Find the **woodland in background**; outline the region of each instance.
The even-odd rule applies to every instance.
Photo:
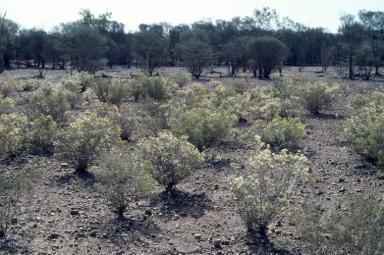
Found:
[[[228,66],[228,76],[235,77],[240,70],[251,70],[255,77],[268,78],[271,70],[284,65],[304,67],[305,66],[322,66],[324,71],[329,66],[336,66],[340,75],[353,79],[358,75],[368,80],[371,73],[379,75],[384,59],[384,12],[363,10],[359,11],[357,17],[347,14],[341,17],[339,31],[335,35],[320,27],[315,28],[307,27],[287,17],[280,18],[274,9],[265,8],[261,10],[256,9],[251,17],[234,17],[231,21],[219,20],[201,20],[190,25],[184,24],[173,26],[166,22],[155,24],[141,24],[138,31],[125,33],[124,24],[111,19],[112,14],[107,12],[98,16],[93,15],[89,10],[80,10],[81,19],[68,23],[64,23],[49,32],[37,28],[20,30],[16,22],[6,19],[6,12],[0,21],[0,73],[10,67],[35,67],[40,69],[40,76],[44,77],[43,68],[61,69],[70,68],[92,73],[101,68],[115,65],[140,66],[147,75],[156,74],[155,69],[164,66],[185,66],[194,77],[198,78],[206,66]]]

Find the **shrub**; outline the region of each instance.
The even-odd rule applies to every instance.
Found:
[[[15,101],[10,98],[5,98],[0,92],[0,115],[3,114],[7,114],[11,112],[11,111],[14,107]]]
[[[15,115],[17,114],[4,114],[0,116],[0,158],[6,158],[13,157],[18,155],[25,149],[26,141],[26,136],[27,118],[21,114]]]
[[[255,150],[251,155],[245,165],[245,170],[235,166],[235,173],[226,179],[230,189],[238,200],[240,204],[239,205],[243,210],[244,219],[248,230],[255,230],[264,237],[267,233],[268,225],[282,210],[293,190],[297,182],[307,171],[306,165],[307,161],[306,157],[301,154],[291,154],[285,149],[276,154],[271,151],[268,147],[264,148],[264,144],[260,141],[260,137],[256,137],[257,145]]]
[[[15,79],[11,77],[10,76],[8,73],[3,73],[5,74],[0,75],[0,92],[4,97],[8,97],[10,94],[22,90],[22,87],[20,83]]]
[[[131,134],[135,129],[138,125],[138,118],[133,110],[129,108],[123,108],[125,109],[120,109],[119,115],[117,121],[117,122],[121,129],[121,137],[124,141],[129,139]]]
[[[32,174],[23,172],[23,173],[15,171],[17,170],[9,171],[1,169],[0,172],[0,240],[3,240],[7,239],[8,232],[11,226],[13,220],[15,220],[20,210],[19,203],[21,196],[27,192],[30,188],[30,184],[32,183]],[[1,241],[0,243],[0,251],[1,249]]]
[[[123,99],[127,94],[128,92],[125,84],[123,84],[120,80],[116,79],[105,80],[103,79],[98,79],[93,86],[93,90],[94,90],[96,95],[101,102],[107,103],[114,104],[119,108],[121,104]]]
[[[174,82],[180,87],[178,88],[182,88],[188,84],[191,83],[192,80],[191,77],[185,74],[181,74],[174,76],[170,79]]]
[[[313,212],[309,209],[304,213],[297,214],[303,215],[296,225],[299,227],[298,231],[303,250],[311,254],[337,254],[376,255],[383,254],[384,250],[384,210],[373,198],[366,198],[358,196],[352,200],[348,210],[332,210],[324,214],[324,218],[319,217],[318,212]]]
[[[255,122],[251,128],[241,137],[244,138],[251,138],[255,135],[260,135],[263,141],[268,144],[279,149],[287,148],[297,143],[301,137],[305,135],[306,131],[305,125],[297,118],[281,118],[280,116],[276,116],[272,121],[265,125],[264,126],[261,120]]]
[[[151,137],[141,140],[138,145],[142,153],[145,163],[144,163],[150,172],[153,178],[169,192],[173,193],[176,185],[189,176],[197,167],[204,162],[204,155],[200,153],[193,145],[186,140],[186,137],[177,138],[170,133],[160,132],[157,137]]]
[[[169,96],[169,91],[173,86],[169,79],[162,77],[152,77],[140,76],[134,80],[130,84],[130,88],[131,94],[135,97],[136,101],[139,97],[141,95],[145,97],[149,97],[158,101],[166,100]]]
[[[106,154],[101,157],[101,164],[98,171],[95,172],[95,177],[98,182],[97,186],[107,201],[109,201],[112,207],[117,210],[119,217],[123,217],[123,214],[126,210],[131,202],[137,199],[145,198],[149,196],[153,190],[153,182],[151,176],[141,166],[139,161],[135,156],[115,151]]]
[[[336,101],[339,98],[341,90],[340,91],[339,85],[336,84],[332,86],[328,86],[324,81],[317,81],[314,83],[301,86],[298,92],[298,96],[300,97],[303,107],[312,113],[317,114],[322,110],[331,107]]]
[[[247,91],[248,91],[249,87],[249,86],[245,81],[241,81],[237,80],[233,82],[229,85],[235,89],[236,93],[242,94]]]
[[[53,155],[54,151],[54,144],[58,130],[57,124],[50,115],[46,116],[42,115],[30,123],[30,131],[28,132],[28,136],[29,148],[32,153],[37,154],[44,154]]]
[[[35,114],[39,116],[41,114],[48,116],[48,115],[52,116],[53,120],[59,123],[62,123],[66,121],[66,114],[65,116],[66,111],[70,109],[70,105],[68,102],[67,97],[68,93],[63,87],[57,84],[43,84],[39,89],[35,91],[29,99],[29,102]]]
[[[377,113],[373,107],[365,107],[359,111],[356,115],[344,121],[339,132],[339,138],[342,140],[351,144],[357,152],[363,155],[367,158],[376,161],[380,165],[384,164],[384,113]]]
[[[172,132],[179,137],[184,136],[188,136],[188,141],[197,147],[199,151],[202,151],[217,144],[224,139],[228,137],[232,128],[237,120],[237,116],[224,110],[215,108],[209,106],[205,107],[203,103],[200,107],[193,107],[195,108],[181,110],[179,114],[170,119],[170,125]]]
[[[172,106],[172,105],[170,101],[159,102],[151,100],[152,99],[145,99],[143,105],[142,109],[144,110],[143,117],[143,121],[147,128],[147,129],[151,131],[153,135],[157,135],[157,133],[164,129],[168,129],[172,111],[171,112]]]
[[[74,75],[68,76],[66,76],[61,79],[61,83],[65,89],[77,93],[86,91],[86,89],[91,87],[94,82],[94,75],[90,74],[87,72],[81,72]]]
[[[55,155],[58,159],[63,160],[71,164],[76,170],[83,171],[87,170],[88,168],[99,156],[118,142],[121,132],[120,128],[105,117],[98,117],[96,113],[86,112],[81,115],[69,126],[58,132],[58,138],[54,145],[55,147]]]

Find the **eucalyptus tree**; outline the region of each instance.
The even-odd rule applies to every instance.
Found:
[[[197,79],[200,77],[203,72],[205,67],[213,60],[213,51],[209,43],[209,35],[205,31],[198,29],[194,30],[188,31],[181,33],[180,38],[180,42],[177,46],[177,51],[183,64],[191,74],[193,76]]]
[[[5,57],[6,52],[13,46],[16,44],[17,33],[19,28],[19,27],[16,23],[11,20],[4,18],[6,17],[6,13],[1,17],[0,18],[0,74],[3,73],[4,69],[5,66],[9,66],[9,62]]]
[[[366,39],[364,31],[364,26],[360,23],[356,21],[354,15],[347,14],[340,18],[342,24],[339,28],[339,32],[342,36],[344,50],[346,51],[348,59],[349,79],[354,79],[355,77],[353,66],[356,53],[361,46],[365,39]]]
[[[281,66],[286,59],[288,54],[288,49],[284,43],[275,38],[266,36],[264,37],[260,37],[253,40],[249,45],[249,53],[252,60],[254,61],[258,68],[259,74],[259,79],[265,78],[269,78],[272,71]]]
[[[90,73],[95,73],[100,68],[106,65],[109,60],[104,57],[109,48],[107,45],[108,39],[102,35],[99,29],[79,22],[73,22],[71,23],[62,24],[60,34],[57,38],[54,45],[55,49],[62,53],[61,57],[66,60],[71,62],[72,68],[75,68],[79,71],[86,71]]]
[[[232,39],[228,42],[224,44],[222,49],[221,56],[223,60],[227,62],[228,68],[228,75],[232,77],[236,76],[240,69],[245,67],[248,60],[249,60],[248,43],[250,42],[250,38],[248,37],[240,37],[238,38],[234,38]]]
[[[376,75],[380,75],[379,68],[383,65],[384,61],[384,12],[380,11],[374,11],[360,10],[358,14],[361,22],[365,29],[371,49],[374,60],[375,72]]]
[[[152,31],[143,30],[133,34],[133,57],[141,67],[143,71],[146,75],[152,76],[155,69],[162,66],[166,64],[168,55],[167,51],[169,44],[169,38],[163,37],[157,33]]]

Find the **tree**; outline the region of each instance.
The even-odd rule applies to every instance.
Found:
[[[34,29],[27,29],[29,30],[24,29],[19,32],[19,41],[18,60],[21,56],[27,62],[27,66],[30,65],[29,60],[33,60],[36,67],[40,67],[45,68],[45,60],[42,56],[43,49],[44,43],[48,36],[46,32],[42,30]]]
[[[222,53],[221,54],[223,58],[228,64],[228,75],[232,77],[237,75],[237,74],[241,68],[245,66],[247,61],[248,61],[249,57],[247,46],[249,42],[249,38],[247,37],[239,37],[241,38],[236,38],[232,39],[227,43],[223,45]]]
[[[157,33],[149,31],[144,30],[139,32],[138,32],[133,35],[133,56],[137,62],[142,66],[143,72],[147,75],[152,76],[154,69],[160,67],[166,63],[167,55],[167,51],[169,43],[168,38],[163,37]]]
[[[4,70],[4,66],[7,65],[6,61],[4,57],[6,52],[8,48],[16,43],[16,34],[18,30],[18,25],[14,22],[10,20],[6,19],[5,20],[6,12],[0,20],[0,75]]]
[[[184,64],[189,72],[197,79],[201,76],[205,66],[212,60],[213,56],[213,52],[209,44],[208,34],[202,30],[198,29],[197,30],[187,31],[181,33],[180,38],[180,42],[177,47],[177,50],[181,60]]]
[[[288,50],[285,44],[275,38],[271,37],[261,37],[256,39],[250,43],[249,48],[251,59],[254,60],[259,70],[259,79],[265,78],[269,78],[272,71],[283,63],[287,57],[288,53]]]
[[[54,45],[55,49],[59,51],[64,59],[71,61],[71,65],[79,71],[87,71],[90,73],[95,73],[100,67],[105,66],[108,61],[104,56],[108,49],[107,42],[107,38],[102,35],[98,29],[90,26],[84,25],[78,22],[74,22],[72,23],[62,24],[61,33],[58,37]]]
[[[365,39],[364,30],[364,26],[356,21],[354,16],[348,14],[341,17],[340,19],[342,24],[339,28],[339,32],[343,38],[343,46],[348,55],[349,77],[350,80],[355,78],[354,70],[353,69],[354,59],[356,52],[360,47]]]
[[[361,10],[359,13],[359,18],[363,25],[368,36],[372,53],[374,60],[375,74],[380,76],[379,67],[383,65],[384,59],[384,12],[380,11],[372,12],[374,11]]]

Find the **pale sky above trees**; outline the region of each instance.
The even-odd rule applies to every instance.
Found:
[[[48,32],[55,26],[80,19],[79,13],[81,9],[89,9],[93,15],[97,15],[107,12],[112,12],[112,19],[125,24],[126,31],[136,31],[140,23],[152,24],[166,21],[172,25],[185,24],[191,24],[202,19],[209,19],[213,21],[217,19],[230,20],[237,16],[243,17],[252,15],[254,10],[268,7],[277,11],[281,18],[287,16],[294,21],[310,27],[322,27],[327,29],[331,32],[336,32],[340,24],[339,17],[346,13],[356,15],[358,11],[364,9],[372,11],[384,11],[384,1],[380,0],[268,0],[185,0],[148,0],[144,1],[116,0],[101,1],[89,0],[69,0],[65,1],[51,0],[0,0],[0,13],[7,11],[7,18],[17,23],[23,28],[42,28]]]

